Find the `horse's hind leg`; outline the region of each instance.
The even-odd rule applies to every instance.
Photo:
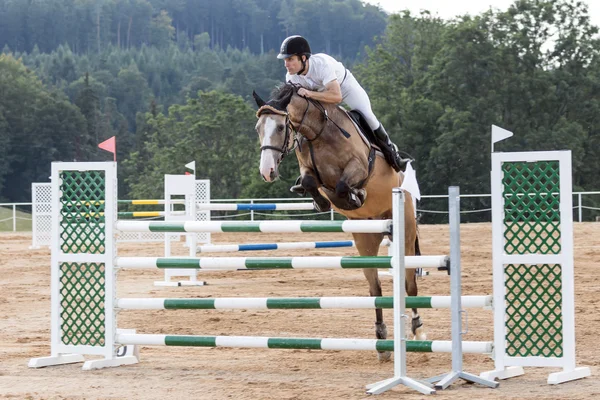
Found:
[[[424,330],[422,321],[417,309],[412,307],[412,320],[411,329],[414,339],[419,340],[426,340],[427,336]],[[407,296],[418,296],[418,289],[416,279],[416,269],[405,269],[405,287]],[[421,255],[415,228],[414,237],[410,229],[407,233],[405,248],[406,255]]]
[[[371,233],[369,234],[353,234],[356,246],[361,256],[376,256],[378,253],[380,244],[383,238],[383,234]],[[382,292],[381,283],[378,276],[378,270],[373,268],[364,268],[363,272],[369,284],[369,290],[370,296],[382,296]],[[376,314],[375,330],[377,339],[387,339],[387,327],[383,320],[383,311],[379,308],[375,310]],[[380,351],[377,358],[381,361],[388,361],[392,354],[388,351]]]
[[[427,336],[424,330],[422,321],[417,309],[412,307],[412,320],[411,329],[414,339],[419,340],[426,340]],[[416,279],[416,269],[405,269],[406,285],[406,292],[408,296],[418,296],[418,291]]]

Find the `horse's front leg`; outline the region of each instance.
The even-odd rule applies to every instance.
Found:
[[[358,251],[361,256],[376,256],[379,251],[380,244],[383,238],[383,234],[376,233],[362,234],[355,233],[353,235]],[[370,296],[382,296],[382,289],[378,274],[378,270],[373,268],[364,268],[363,272],[369,284],[369,292]],[[376,311],[375,331],[377,339],[387,339],[387,327],[383,319],[383,311],[379,307]],[[391,357],[391,352],[387,351],[378,351],[378,359],[381,361],[388,361]]]
[[[316,210],[320,212],[325,212],[331,210],[331,205],[330,201],[319,192],[319,185],[316,178],[313,174],[312,170],[305,168],[301,168],[301,178],[300,183],[303,188],[313,199],[314,205]]]
[[[361,207],[364,203],[366,199],[366,191],[363,189],[357,189],[356,187],[367,178],[368,172],[365,170],[364,165],[358,158],[354,158],[348,163],[343,171],[337,184],[335,190],[336,197],[346,204],[346,206],[342,208],[349,210],[353,210]]]

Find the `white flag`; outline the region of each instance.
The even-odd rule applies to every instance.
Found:
[[[401,186],[402,189],[410,193],[413,201],[414,211],[416,216],[416,210],[417,208],[416,204],[417,200],[420,200],[421,196],[415,170],[412,167],[411,162],[408,162],[404,174],[404,179]]]
[[[492,136],[491,134],[492,149],[494,143],[501,141],[505,139],[513,136],[513,132],[504,129],[494,125],[492,125]]]
[[[185,165],[186,168],[190,169],[195,171],[196,170],[195,161],[193,161]]]

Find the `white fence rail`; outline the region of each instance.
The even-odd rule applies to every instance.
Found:
[[[0,231],[31,231],[31,229],[18,229],[18,221],[31,221],[32,202],[19,202],[17,203],[0,203]],[[584,220],[584,210],[595,211],[600,217],[600,208],[585,204],[585,199],[594,196],[600,196],[600,191],[587,191],[583,192],[573,192],[574,200],[573,198],[574,221],[583,222]],[[228,203],[235,202],[239,203],[258,204],[269,202],[298,202],[302,201],[306,202],[307,198],[268,198],[264,199],[211,199],[211,202]],[[250,221],[264,219],[259,217],[271,215],[271,213],[265,213],[257,211],[249,211],[247,212],[233,213],[229,212],[228,215],[218,216],[213,216],[212,219],[219,219],[236,218],[242,216],[248,216]],[[334,220],[335,212],[333,211],[323,213],[315,212],[309,212],[301,214],[293,213],[294,217],[308,216],[313,217],[317,215],[329,214],[331,220]],[[432,209],[418,208],[418,213],[431,214],[448,214],[448,210],[444,209],[436,210]],[[460,214],[468,214],[489,212],[492,208],[482,208],[478,209],[462,209]],[[469,198],[474,198],[483,199],[490,198],[491,194],[461,194],[460,197],[464,199]],[[440,204],[442,204],[443,199],[447,199],[448,195],[423,195],[421,204],[423,204],[423,200],[432,199],[441,199]],[[588,221],[594,221],[593,217],[585,219]],[[278,216],[285,216],[285,214],[279,213]],[[31,224],[26,222],[26,225]]]

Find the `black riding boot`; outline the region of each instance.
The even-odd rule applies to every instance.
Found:
[[[306,195],[306,191],[302,185],[301,186],[301,182],[302,176],[300,175],[296,180],[294,185],[291,187],[290,188],[290,192],[295,193],[300,196],[304,196]]]
[[[382,124],[381,123],[377,129],[373,131],[378,142],[376,144],[380,147],[388,164],[396,171],[404,171],[406,167],[407,160],[400,157],[397,147],[390,139]]]

